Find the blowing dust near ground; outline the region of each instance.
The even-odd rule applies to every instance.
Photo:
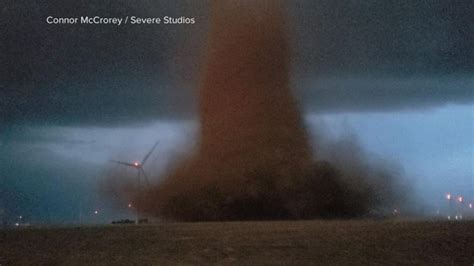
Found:
[[[333,150],[327,161],[317,157],[319,145],[329,146],[310,139],[305,129],[302,117],[290,88],[290,51],[288,45],[286,20],[282,5],[274,1],[213,1],[211,11],[212,16],[205,63],[198,91],[199,98],[200,128],[197,148],[189,158],[142,195],[136,196],[144,212],[159,217],[174,220],[189,221],[216,220],[303,219],[322,217],[355,217],[369,214],[376,210],[390,209],[400,203],[397,191],[395,172],[378,165],[369,164],[360,154],[359,148],[351,144],[350,140],[333,145]],[[313,148],[309,142],[318,144]]]

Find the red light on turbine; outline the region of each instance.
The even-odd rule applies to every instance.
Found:
[[[138,162],[134,162],[135,167],[136,166],[139,166],[139,163]]]

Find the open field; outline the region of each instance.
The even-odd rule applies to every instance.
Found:
[[[373,264],[388,265],[392,264],[443,265],[474,265],[474,221],[457,222],[425,221],[381,221],[361,220],[359,221],[291,221],[273,222],[171,223],[137,226],[115,226],[6,230],[0,231],[0,265],[31,264],[35,265],[118,264],[156,265],[171,264],[285,264],[360,265]]]

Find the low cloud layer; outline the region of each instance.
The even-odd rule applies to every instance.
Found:
[[[412,110],[439,107],[449,104],[472,104],[474,100],[474,78],[466,75],[455,75],[438,77],[432,76],[406,77],[360,77],[354,76],[347,78],[314,78],[301,81],[298,92],[302,103],[307,110],[314,113],[355,112],[381,112],[403,110]]]

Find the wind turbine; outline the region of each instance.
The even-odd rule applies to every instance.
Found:
[[[127,162],[112,160],[110,161],[112,162],[134,168],[137,170],[137,183],[139,198],[137,199],[136,210],[136,214],[135,221],[137,225],[139,222],[139,206],[138,202],[140,201],[141,178],[142,173],[145,178],[147,185],[149,185],[149,181],[147,176],[143,168],[144,165],[158,144],[158,140],[150,150],[141,161]]]

